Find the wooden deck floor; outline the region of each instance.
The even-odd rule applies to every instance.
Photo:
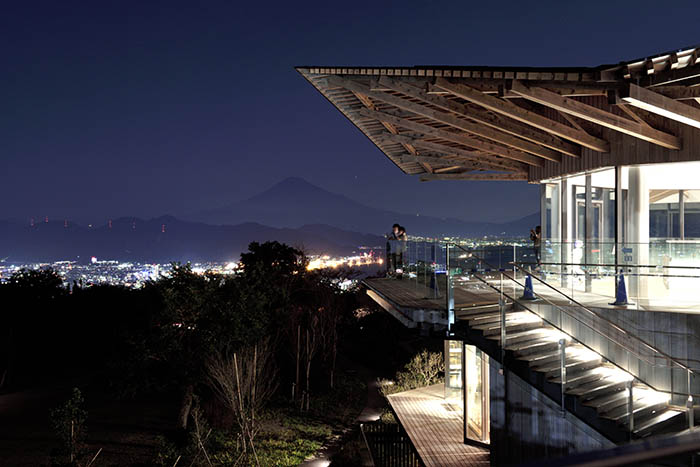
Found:
[[[439,298],[433,298],[435,292],[421,283],[407,279],[399,280],[391,278],[375,278],[363,280],[366,285],[381,295],[389,298],[397,307],[406,308],[444,311],[446,306],[444,283]],[[455,309],[478,306],[498,304],[498,294],[490,289],[472,290],[461,288],[455,288]]]
[[[389,401],[398,417],[399,421],[415,446],[421,459],[427,467],[450,466],[489,466],[489,450],[482,448],[463,444],[463,423],[461,413],[446,409],[444,405],[443,390],[442,383],[428,387],[407,391],[389,396]]]

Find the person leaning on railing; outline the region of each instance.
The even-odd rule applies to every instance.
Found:
[[[404,255],[407,249],[407,236],[405,228],[398,224],[393,224],[392,231],[387,237],[390,250],[390,263],[388,269],[389,275],[396,275],[397,278],[401,278],[403,273],[404,263]]]

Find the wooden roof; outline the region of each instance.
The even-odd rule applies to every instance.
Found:
[[[598,167],[627,163],[663,162],[700,159],[700,59],[699,46],[614,65],[571,68],[416,66],[412,67],[297,67],[298,71],[405,173],[418,176],[423,180],[452,179],[481,180],[536,180]]]

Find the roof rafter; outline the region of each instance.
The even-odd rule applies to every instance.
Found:
[[[489,153],[531,165],[538,166],[543,166],[543,160],[530,154],[493,144],[462,133],[453,132],[436,128],[404,118],[396,117],[385,112],[374,111],[367,109],[361,109],[360,114],[373,119],[387,121],[395,125],[430,136],[458,143],[468,147],[476,148]]]
[[[485,127],[475,126],[469,121],[466,126],[463,119],[459,119],[461,126],[457,127],[475,134],[556,162],[562,161],[559,151],[575,157],[580,156],[580,147],[560,140],[552,135],[539,131],[519,122],[509,121],[502,117],[494,115],[480,109],[474,109],[441,96],[430,94],[419,88],[401,82],[389,77],[381,77],[378,82],[382,86],[420,100],[444,110],[456,113],[478,123],[485,125]],[[445,116],[455,118],[451,115],[427,109],[431,111],[422,115],[433,118]],[[445,119],[444,123],[451,124]],[[419,109],[414,108],[414,113]],[[410,103],[414,106],[419,104]]]
[[[620,90],[622,100],[630,105],[667,118],[698,128],[700,128],[700,109],[680,102],[648,89],[630,83],[629,85]]]
[[[527,170],[527,165],[507,159],[497,159],[494,155],[480,153],[476,153],[462,149],[407,136],[386,134],[384,137],[379,137],[378,140],[394,143],[410,144],[416,147],[442,154],[446,156],[473,162],[479,164],[485,168],[500,170],[514,170],[523,171]]]
[[[426,134],[443,135],[438,137],[456,142],[510,159],[536,166],[542,166],[544,161],[540,158],[525,152],[478,139],[467,134],[450,132],[402,118],[392,116],[383,112],[378,112],[371,117],[380,121],[384,121]],[[343,87],[351,91],[365,94],[399,108],[407,102],[400,98],[381,92],[369,90],[369,86],[359,82],[338,77],[332,76],[327,79],[329,84]],[[412,109],[415,106],[423,107],[413,103]],[[456,116],[453,123],[458,123]]]
[[[684,81],[700,77],[700,63],[694,60],[693,65],[684,67],[679,69],[669,69],[644,76],[641,76],[636,80],[640,86],[649,87],[661,86],[673,83],[681,83]]]
[[[615,130],[657,145],[671,149],[681,149],[681,140],[674,135],[660,131],[596,107],[584,103],[571,98],[565,97],[542,88],[528,86],[515,79],[512,83],[511,91],[516,93],[527,99],[587,121]]]
[[[464,172],[466,173],[450,174],[427,174],[419,175],[421,181],[446,180],[471,180],[480,181],[495,180],[512,181],[516,180],[525,181],[527,180],[527,175],[523,173],[521,174],[506,173],[472,172]]]
[[[375,110],[376,108],[370,98],[365,94],[358,92],[352,91],[352,94],[366,107],[370,109]],[[381,121],[382,125],[391,133],[398,134],[398,130],[391,124],[388,122]],[[415,156],[417,152],[415,148],[409,144],[404,144],[404,148],[411,154]],[[428,172],[432,172],[432,167],[428,163],[424,162],[418,162],[424,170]]]
[[[462,84],[449,81],[443,78],[437,78],[435,84],[439,89],[444,89],[461,98],[493,111],[548,132],[599,152],[609,152],[610,146],[608,142],[578,129],[573,128],[521,107],[509,101],[485,94],[471,87]]]

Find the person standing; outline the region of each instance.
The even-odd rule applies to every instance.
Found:
[[[539,225],[534,228],[530,230],[530,239],[532,240],[537,264],[538,268],[541,264],[541,226]]]
[[[389,275],[397,275],[398,278],[403,272],[403,267],[404,253],[406,252],[407,236],[404,228],[398,224],[394,224],[392,227],[392,231],[388,236],[388,244],[390,251],[390,264],[388,269]]]
[[[396,271],[399,278],[401,278],[403,273],[404,267],[404,257],[406,253],[407,249],[407,236],[406,231],[404,227],[399,225],[398,230],[394,232],[397,242]]]

